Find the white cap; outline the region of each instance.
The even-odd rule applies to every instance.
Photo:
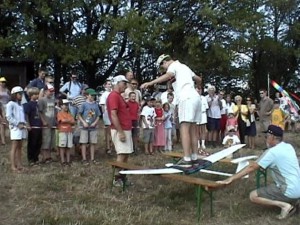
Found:
[[[169,58],[167,57],[171,57],[169,56],[171,55],[163,54],[159,56],[156,63],[158,68],[159,66],[160,68],[160,65],[164,59]]]
[[[124,81],[125,82],[129,82],[124,75],[118,75],[114,77],[113,77],[111,81],[113,85],[115,85],[119,82]]]
[[[12,87],[11,94],[22,92],[23,92],[23,88],[19,86],[17,86],[13,88]]]
[[[69,104],[71,102],[67,99],[62,99],[62,103],[65,104]]]

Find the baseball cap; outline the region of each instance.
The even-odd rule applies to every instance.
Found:
[[[85,90],[85,93],[88,95],[97,95],[97,93],[94,89],[90,88],[89,88]]]
[[[160,66],[164,59],[165,61],[166,58],[170,58],[170,56],[171,55],[163,54],[159,56],[156,63],[157,67],[161,67]]]
[[[49,90],[50,92],[54,92],[54,86],[51,84],[47,84],[46,86],[45,84],[44,90]]]
[[[280,126],[273,125],[269,125],[267,131],[264,133],[268,133],[278,137],[282,137],[283,136],[283,132],[282,128],[278,127]]]
[[[119,82],[124,81],[125,82],[129,82],[124,75],[118,75],[114,77],[113,77],[111,81],[113,85],[115,85]]]
[[[67,99],[62,99],[62,104],[69,104],[71,102]]]

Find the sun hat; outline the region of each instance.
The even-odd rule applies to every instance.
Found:
[[[0,82],[6,82],[6,81],[5,77],[1,77],[0,80]]]
[[[165,61],[166,58],[170,58],[170,56],[171,55],[163,54],[159,56],[156,63],[157,67],[161,67],[160,66],[164,59]]]
[[[12,87],[11,94],[19,93],[24,91],[22,87],[18,86],[15,86],[13,89]]]

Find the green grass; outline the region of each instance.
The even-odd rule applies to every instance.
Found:
[[[104,147],[101,143],[98,147],[97,158],[101,163],[97,165],[82,166],[80,162],[75,161],[70,168],[62,168],[58,162],[47,165],[29,168],[27,172],[17,174],[10,171],[8,156],[10,146],[0,149],[0,224],[7,225],[29,224],[62,225],[130,225],[134,224],[143,225],[153,224],[170,225],[184,225],[197,224],[196,215],[195,188],[191,185],[162,178],[158,176],[128,176],[135,186],[129,187],[124,193],[118,187],[110,191],[111,169],[106,162],[115,158],[104,155]],[[209,200],[207,196],[204,198],[200,224],[216,225],[231,224],[257,225],[274,224],[299,224],[299,215],[290,218],[283,222],[278,220],[274,217],[279,213],[279,209],[273,208],[265,208],[251,203],[248,199],[248,195],[255,187],[254,174],[248,179],[244,179],[214,192],[214,217],[210,217],[209,208]],[[136,156],[132,156],[130,160],[132,163],[145,166],[160,167],[170,160],[160,154],[149,156],[140,154]],[[239,155],[261,154],[264,147],[264,137],[262,136],[257,138],[258,150],[242,149]],[[299,138],[297,134],[288,133],[286,140],[292,143],[299,153]],[[213,167],[231,172],[235,169],[231,166],[218,164]],[[225,178],[211,175],[203,175],[206,179],[219,180]],[[26,162],[24,149],[23,162]],[[181,146],[176,146],[178,150]]]

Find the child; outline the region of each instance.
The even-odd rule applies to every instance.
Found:
[[[62,110],[61,111],[57,113],[58,134],[58,144],[61,162],[61,163],[64,167],[65,165],[70,166],[70,150],[73,146],[73,140],[72,127],[75,123],[74,117],[73,117],[69,111],[69,102],[67,99],[64,99],[60,100],[59,105],[60,106]],[[65,154],[66,156],[66,161],[65,158]]]
[[[229,147],[233,146],[237,144],[240,144],[240,140],[238,136],[236,135],[236,131],[234,126],[228,126],[230,127],[226,127],[228,128],[228,132],[226,136],[224,138],[222,142],[222,143],[225,147]],[[226,157],[227,158],[232,158],[233,156],[233,154],[231,154]]]
[[[199,136],[198,141],[198,154],[204,156],[208,156],[209,154],[209,153],[205,151],[206,147],[205,145],[206,133],[207,115],[207,111],[209,108],[208,103],[206,97],[202,95],[202,88],[200,87],[196,87],[196,89],[200,96],[201,100],[201,109],[202,113],[201,116],[201,120],[200,124],[197,124]],[[201,140],[201,144],[200,142]]]
[[[137,153],[138,143],[139,130],[138,125],[139,115],[139,105],[137,101],[136,100],[136,93],[134,92],[130,92],[128,96],[129,96],[129,100],[128,100],[127,104],[129,108],[129,111],[132,123],[132,135],[134,152]]]
[[[112,153],[112,149],[111,151],[112,146],[111,133],[110,128],[111,122],[109,119],[107,110],[106,101],[108,96],[111,92],[112,88],[112,85],[110,80],[106,80],[105,84],[104,85],[105,90],[101,96],[100,99],[99,103],[101,107],[103,115],[103,122],[105,127],[104,129],[105,134],[105,138],[106,154],[111,155]]]
[[[164,150],[167,151],[172,151],[172,129],[173,115],[171,111],[170,112],[170,107],[168,103],[164,103],[163,105],[164,113],[164,119],[165,137],[165,146]]]
[[[233,126],[236,132],[236,135],[238,135],[238,123],[237,119],[234,115],[233,112],[230,112],[229,111],[227,120],[226,125],[226,129],[227,133],[229,132],[229,128]]]
[[[226,147],[230,147],[237,144],[240,144],[240,140],[238,136],[234,133],[236,133],[235,127],[233,126],[229,126],[228,129],[228,133],[224,138],[222,144]]]
[[[26,138],[27,135],[26,124],[25,116],[23,107],[21,104],[22,97],[23,93],[23,89],[19,86],[15,86],[11,91],[11,101],[8,102],[6,109],[6,117],[9,124],[11,143],[11,151],[10,156],[11,164],[11,168],[13,172],[19,172],[23,170],[24,169],[22,165],[21,159],[22,149],[22,140]]]
[[[42,133],[42,145],[41,149],[42,155],[42,162],[44,163],[48,163],[52,162],[51,154],[51,150],[55,147],[55,129],[52,128],[55,126],[56,121],[55,110],[55,105],[54,92],[55,94],[54,86],[50,84],[48,84],[44,86],[45,96],[38,100],[38,107],[41,119],[44,127],[43,126]]]
[[[143,131],[143,138],[145,149],[145,154],[148,155],[150,154],[153,155],[153,150],[154,130],[154,118],[157,116],[153,107],[156,99],[148,97],[149,98],[144,99],[146,103],[144,104],[146,104],[142,109],[141,115]]]
[[[278,126],[284,130],[285,123],[285,119],[289,118],[288,117],[285,113],[280,107],[280,101],[279,99],[275,99],[273,109],[271,115],[271,124]]]
[[[98,137],[98,131],[97,127],[100,115],[100,110],[96,102],[95,103],[95,98],[97,94],[95,90],[90,88],[86,90],[87,95],[87,99],[85,103],[83,103],[79,109],[78,113],[78,117],[81,123],[82,128],[80,132],[80,139],[79,141],[82,146],[81,145],[82,163],[86,165],[88,164],[88,162],[86,156],[86,148],[89,143],[91,161],[94,163],[98,163],[97,162],[94,157],[95,155],[95,147],[97,143]]]
[[[24,104],[24,110],[26,117],[26,119],[30,127],[28,130],[27,156],[27,158],[30,166],[33,166],[37,164],[39,160],[39,156],[42,143],[42,122],[38,109],[38,103],[37,101],[39,97],[40,90],[36,87],[32,87],[27,90],[27,91],[30,101]]]
[[[156,150],[160,152],[162,151],[165,146],[165,139],[164,120],[164,109],[163,111],[161,100],[156,100],[155,107],[155,112],[156,114],[155,121],[154,140],[153,145]]]

